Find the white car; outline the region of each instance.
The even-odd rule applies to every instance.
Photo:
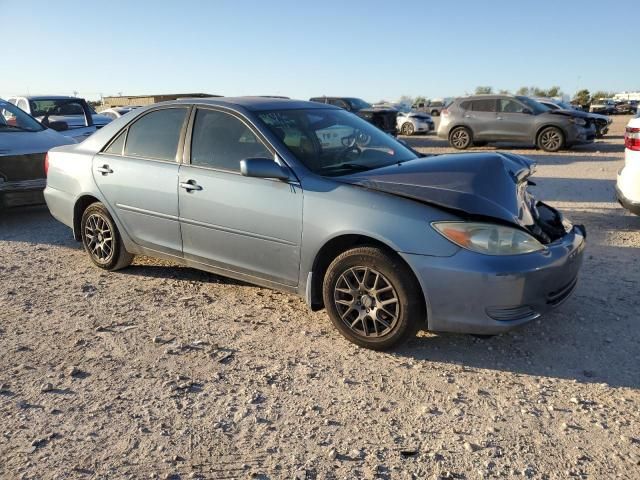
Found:
[[[108,117],[113,120],[117,119],[130,112],[141,107],[137,106],[123,106],[121,107],[115,107],[104,110],[98,113],[101,115]]]
[[[616,188],[617,197],[621,205],[636,215],[640,215],[640,114],[637,114],[627,125],[625,133],[625,165],[618,174]]]
[[[424,133],[425,134],[435,130],[435,125],[432,116],[423,112],[412,111],[410,106],[398,103],[375,104],[374,107],[379,107],[392,108],[398,111],[396,119],[396,124],[397,132],[402,135],[409,136],[420,133]]]

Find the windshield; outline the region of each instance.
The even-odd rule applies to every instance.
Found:
[[[359,117],[343,110],[329,109],[309,109],[307,110],[283,110],[260,112],[257,116],[274,134],[280,138],[291,153],[313,172],[325,176],[339,176],[382,167],[417,158],[415,154],[393,138]]]
[[[539,114],[550,111],[550,108],[545,106],[538,102],[528,97],[524,96],[516,96],[517,99],[523,103],[530,109],[531,109],[534,114]]]
[[[346,100],[349,102],[354,110],[359,110],[369,108],[371,107],[371,105],[363,100],[358,98],[347,98]]]
[[[555,103],[557,104],[557,105],[566,110],[575,110],[575,107],[567,102],[559,101]]]
[[[16,106],[10,103],[0,100],[0,132],[15,131],[22,131],[35,132],[44,130],[44,127],[36,120]]]
[[[47,115],[58,116],[84,115],[84,111],[79,100],[75,99],[66,98],[62,99],[46,99],[30,100],[29,103],[32,116],[39,117]]]

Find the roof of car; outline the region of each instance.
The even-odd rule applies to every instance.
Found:
[[[41,100],[50,99],[54,100],[71,99],[78,99],[78,97],[69,96],[53,95],[39,95],[35,96],[28,95],[22,97],[31,100]]]
[[[338,109],[338,107],[309,101],[296,100],[268,97],[255,97],[248,96],[244,97],[223,97],[201,98],[183,98],[169,103],[181,103],[213,105],[232,107],[241,107],[251,111],[280,110],[307,109],[327,109],[329,108]]]

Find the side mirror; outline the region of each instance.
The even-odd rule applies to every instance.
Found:
[[[290,177],[288,171],[273,160],[268,158],[251,158],[249,159],[241,160],[240,165],[241,174],[246,177],[265,178],[271,178],[281,180],[288,180]]]
[[[48,121],[46,125],[47,127],[59,132],[68,130],[69,128],[68,123],[64,121]]]

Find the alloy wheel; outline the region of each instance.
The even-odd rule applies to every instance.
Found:
[[[470,138],[469,134],[466,130],[461,128],[453,132],[451,136],[451,141],[452,145],[456,148],[466,148],[470,142]]]
[[[108,220],[99,214],[93,213],[87,219],[85,224],[84,235],[85,243],[88,250],[92,257],[99,263],[108,263],[112,258],[114,251],[114,235]]]
[[[400,314],[400,304],[397,292],[389,280],[379,272],[369,267],[355,266],[342,273],[335,284],[334,291],[334,301],[340,317],[346,326],[356,335],[367,338],[384,336],[392,332],[398,322]]]
[[[555,130],[548,130],[543,132],[540,139],[541,144],[545,150],[555,151],[561,147],[562,139],[560,133]]]

